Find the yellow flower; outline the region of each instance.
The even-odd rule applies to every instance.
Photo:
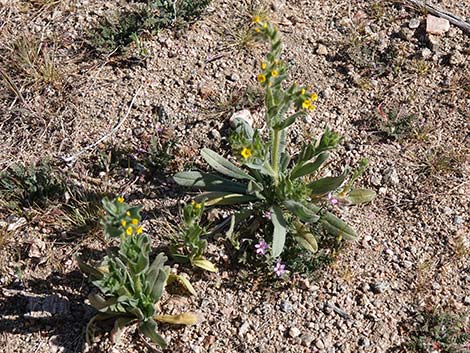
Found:
[[[254,16],[252,20],[253,23],[260,23],[261,21],[261,20],[260,16]]]
[[[279,75],[278,71],[274,70],[271,72],[271,76],[273,77],[277,77]]]
[[[264,62],[261,63],[261,67],[264,71],[267,67],[267,64]]]
[[[315,105],[311,104],[310,103],[310,107],[308,108],[310,111],[314,111],[317,107]]]
[[[129,236],[131,236],[133,232],[133,231],[132,227],[128,227],[126,230],[126,234]]]
[[[258,74],[257,77],[258,82],[262,83],[266,81],[266,76],[263,74]]]
[[[195,200],[191,200],[191,204],[194,208],[199,209],[203,206],[201,204],[196,202]]]
[[[261,30],[257,27],[254,29],[256,33],[259,33],[260,31]]]
[[[122,196],[118,196],[120,197],[117,197],[117,202],[119,203],[123,203],[124,202],[124,198]]]
[[[302,95],[304,95],[306,92],[305,88],[304,90],[303,88],[300,93]]]
[[[312,102],[308,99],[307,99],[305,100],[304,100],[302,104],[302,108],[306,109],[310,109],[311,103]]]
[[[268,23],[266,22],[262,24],[262,28],[264,29],[267,29],[268,27]]]
[[[136,232],[136,234],[142,234],[143,230],[144,229],[140,226],[141,227],[137,227]]]
[[[126,216],[130,217],[131,216],[131,212],[130,211],[126,211]]]
[[[246,148],[243,148],[241,152],[241,156],[246,159],[248,159],[252,154],[251,150],[250,149],[245,147]]]
[[[135,218],[131,220],[131,222],[133,225],[137,225],[139,223],[138,219]]]
[[[121,220],[121,224],[124,228],[127,224],[126,220]]]
[[[312,101],[317,101],[318,99],[318,94],[316,93],[312,93],[310,98],[311,98]]]

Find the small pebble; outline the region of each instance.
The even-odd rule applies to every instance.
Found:
[[[281,310],[286,313],[291,312],[293,308],[292,304],[288,301],[284,301],[281,306]]]
[[[420,24],[420,20],[417,18],[410,20],[409,25],[408,23],[408,27],[411,29],[415,29],[418,28]]]
[[[328,55],[328,51],[327,47],[321,44],[319,44],[316,53],[317,51],[317,54],[324,56]]]
[[[298,337],[301,333],[299,329],[295,327],[293,327],[289,329],[289,336],[293,338]]]

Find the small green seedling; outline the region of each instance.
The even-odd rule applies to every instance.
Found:
[[[211,262],[204,258],[203,254],[207,247],[207,240],[200,238],[206,234],[206,230],[200,225],[201,217],[204,211],[204,203],[198,203],[193,200],[192,202],[186,205],[183,209],[182,215],[183,225],[171,249],[172,256],[176,261],[184,263],[190,262],[194,266],[213,272],[217,272],[217,269]]]
[[[107,213],[103,221],[106,237],[120,239],[119,247],[109,247],[106,255],[102,262],[96,266],[90,266],[77,258],[79,266],[91,279],[100,292],[89,295],[90,304],[100,312],[92,318],[87,326],[87,342],[92,342],[94,338],[95,324],[100,321],[111,321],[115,323],[112,332],[112,338],[113,342],[119,342],[124,327],[133,324],[137,324],[140,331],[153,342],[162,347],[166,347],[167,343],[163,337],[157,333],[157,321],[168,323],[191,325],[197,321],[196,315],[192,313],[186,313],[178,315],[158,315],[156,306],[163,294],[166,285],[174,281],[178,281],[186,285],[189,291],[195,292],[187,280],[180,276],[171,274],[168,266],[163,265],[168,258],[163,254],[158,254],[151,263],[150,258],[150,241],[140,225],[140,207],[132,207],[125,203],[122,196],[113,201],[104,198],[103,204]]]

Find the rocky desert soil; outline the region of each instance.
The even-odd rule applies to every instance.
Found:
[[[288,144],[294,153],[302,141],[318,136],[326,124],[345,138],[334,158],[333,170],[367,157],[370,166],[359,183],[378,192],[373,203],[353,208],[339,207],[337,211],[359,231],[359,241],[346,243],[330,263],[306,274],[294,274],[286,281],[264,282],[245,265],[238,264],[226,239],[220,236],[211,240],[207,257],[219,266],[219,273],[210,274],[179,266],[178,271],[186,273],[199,294],[167,296],[162,306],[167,314],[190,310],[199,313],[199,324],[188,327],[161,326],[160,330],[170,343],[165,352],[378,352],[413,352],[409,344],[424,312],[439,311],[461,316],[468,335],[470,304],[470,152],[470,33],[453,24],[438,34],[429,33],[427,13],[406,1],[314,0],[235,1],[213,0],[197,20],[146,34],[122,53],[97,51],[90,42],[90,34],[102,18],[138,6],[141,2],[88,0],[27,1],[0,0],[0,171],[3,179],[16,165],[34,166],[46,161],[67,184],[62,194],[42,204],[13,206],[0,202],[0,352],[159,352],[129,327],[120,344],[112,345],[106,332],[92,345],[84,345],[85,327],[93,312],[86,298],[93,288],[74,261],[75,254],[98,259],[105,247],[98,220],[100,196],[123,195],[132,203],[144,205],[144,224],[156,247],[165,247],[179,221],[178,206],[191,196],[171,180],[174,173],[192,168],[208,169],[198,153],[204,146],[229,155],[227,139],[231,114],[247,108],[259,127],[263,116],[262,91],[255,79],[267,47],[254,41],[250,35],[252,15],[263,12],[280,28],[284,42],[283,58],[289,65],[290,78],[319,92],[318,108],[292,128]],[[470,21],[470,1],[432,1],[436,6]],[[430,342],[427,352],[451,352],[437,342]],[[469,352],[469,341],[460,344],[455,352]]]

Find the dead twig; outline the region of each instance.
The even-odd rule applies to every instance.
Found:
[[[470,33],[470,24],[463,19],[449,12],[442,10],[438,8],[433,5],[429,4],[425,1],[421,0],[404,0],[405,2],[409,2],[416,6],[416,7],[423,8],[428,12],[433,15],[446,19],[451,23],[457,26]]]
[[[87,151],[94,148],[107,139],[117,131],[122,125],[128,117],[136,99],[142,87],[141,85],[136,91],[130,103],[126,113],[124,116],[109,133],[103,136],[95,142],[87,146],[74,155],[66,157],[64,156],[57,157],[67,164],[73,164],[78,157]]]

